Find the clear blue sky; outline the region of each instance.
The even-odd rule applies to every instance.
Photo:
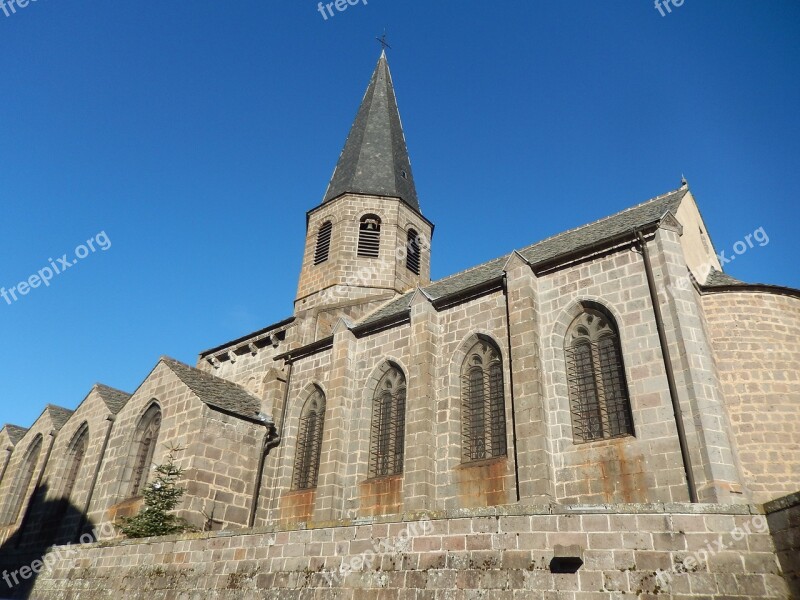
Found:
[[[393,49],[389,56],[423,212],[437,227],[433,243],[433,275],[436,279],[676,188],[685,172],[718,249],[727,249],[760,226],[771,241],[742,255],[726,270],[740,279],[800,287],[797,263],[800,184],[800,3],[690,0],[662,18],[651,0],[499,1],[368,0],[324,21],[314,0],[207,0],[115,3],[107,0],[39,0],[7,17],[0,11],[0,204],[0,286],[11,287],[103,230],[112,243],[10,305],[0,299],[0,421],[30,426],[47,402],[75,408],[96,380],[132,392],[163,353],[193,364],[199,352],[291,315],[304,238],[305,212],[320,202],[380,50],[375,38],[386,26]]]

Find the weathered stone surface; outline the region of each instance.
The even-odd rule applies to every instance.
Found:
[[[549,567],[559,544],[591,539],[597,518],[591,506],[573,512],[570,533],[536,534],[551,529],[552,507],[493,508],[494,516],[461,517],[451,512],[366,519],[363,525],[342,524],[304,529],[261,529],[146,540],[103,543],[79,547],[68,557],[63,548],[53,549],[53,569],[37,577],[33,597],[46,600],[69,597],[92,598],[192,598],[192,590],[202,590],[201,598],[427,598],[446,600],[480,598],[645,598],[672,597],[679,598],[736,597],[744,600],[789,598],[787,587],[778,574],[775,553],[744,550],[733,553],[725,550],[738,534],[726,528],[742,515],[718,505],[719,513],[728,520],[692,510],[691,505],[674,506],[673,512],[655,504],[607,514],[610,530],[602,535],[617,539],[633,531],[643,540],[673,537],[684,541],[668,549],[620,551],[615,543],[587,550],[584,541],[566,551],[570,556],[580,551],[584,564],[574,573],[551,573]],[[770,547],[772,541],[760,508],[752,505],[742,539],[746,545]],[[708,540],[720,539],[724,549],[708,548]],[[683,528],[695,531],[697,535],[686,534]]]

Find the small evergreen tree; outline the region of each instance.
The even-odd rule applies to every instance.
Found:
[[[176,453],[184,449],[170,446],[166,462],[155,467],[156,477],[154,481],[146,485],[143,493],[144,499],[144,504],[138,514],[132,517],[121,517],[120,529],[127,538],[139,538],[177,534],[193,530],[186,520],[171,513],[175,508],[186,490],[176,485],[184,470],[175,465]]]

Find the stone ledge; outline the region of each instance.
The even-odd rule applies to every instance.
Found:
[[[768,502],[763,505],[764,514],[769,514],[780,511],[789,509],[800,505],[800,491]]]
[[[84,546],[88,548],[122,546],[136,544],[165,543],[189,540],[197,540],[280,533],[284,532],[416,522],[421,520],[442,521],[486,517],[536,516],[579,515],[643,515],[654,514],[683,515],[765,515],[765,506],[750,504],[655,503],[635,504],[585,504],[509,505],[481,508],[409,512],[399,514],[328,521],[301,523],[285,526],[271,526],[196,533],[150,538],[105,540]],[[795,506],[790,502],[800,503],[800,493],[774,501],[768,505],[785,506],[779,503],[787,502],[786,506]]]

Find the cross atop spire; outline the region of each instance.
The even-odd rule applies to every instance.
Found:
[[[378,62],[325,195],[323,202],[328,202],[346,193],[373,195],[399,198],[416,211],[420,211],[407,148],[388,64],[384,51]]]
[[[388,49],[386,48],[391,49],[391,47],[388,43],[386,37],[387,39],[387,35],[385,31],[384,31],[383,35],[379,38],[376,37],[376,40],[381,44],[382,48],[382,55],[385,55],[385,50]]]

